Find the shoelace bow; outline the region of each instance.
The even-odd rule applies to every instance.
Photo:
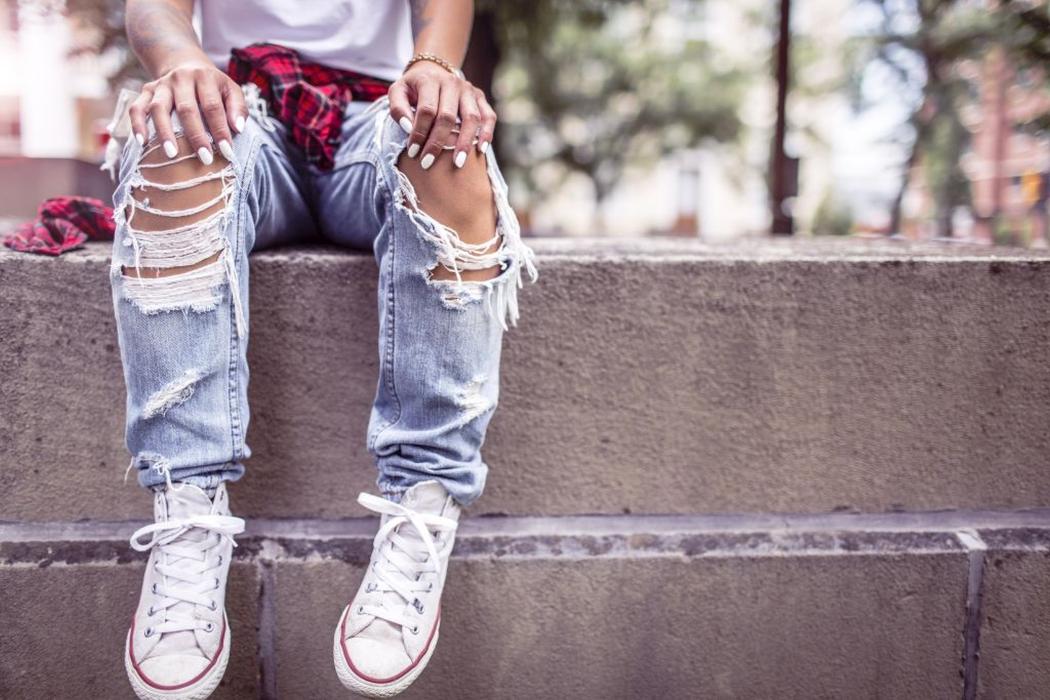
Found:
[[[408,604],[412,604],[420,614],[424,611],[423,605],[416,593],[432,591],[433,581],[422,582],[423,573],[435,573],[440,577],[442,564],[431,530],[454,531],[458,524],[456,520],[438,515],[418,512],[398,503],[366,493],[359,493],[358,503],[374,512],[391,516],[380,528],[374,539],[374,549],[379,555],[372,569],[379,584],[369,590],[381,593],[395,592]],[[387,608],[380,604],[363,604],[358,611],[417,631],[417,622],[398,611]],[[404,536],[396,529],[403,524],[409,524],[418,535],[419,539]]]
[[[244,531],[245,521],[238,517],[210,514],[201,514],[183,518],[174,518],[142,527],[133,534],[130,544],[135,551],[145,552],[156,546],[161,554],[155,566],[163,578],[153,586],[152,593],[160,599],[149,608],[150,617],[162,612],[161,622],[146,629],[146,636],[199,629],[211,631],[213,625],[192,615],[171,610],[174,605],[184,602],[217,610],[217,601],[208,594],[219,588],[220,580],[208,574],[223,564],[222,554],[213,555],[213,550],[226,539],[235,547],[233,536]],[[194,529],[206,530],[206,536],[199,540],[184,539],[184,535]],[[140,541],[146,534],[152,537],[145,543]]]

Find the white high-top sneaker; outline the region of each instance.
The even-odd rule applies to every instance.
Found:
[[[440,623],[440,599],[460,513],[459,507],[438,481],[430,480],[413,485],[403,495],[400,504],[365,493],[358,495],[358,503],[382,515],[370,563],[355,597],[343,612],[335,632],[333,653],[336,671],[342,683],[353,692],[372,697],[389,697],[404,691],[425,668],[437,643]]]
[[[151,550],[139,602],[126,641],[125,664],[129,679],[136,694],[141,700],[202,700],[210,695],[219,684],[227,665],[230,647],[230,633],[224,607],[225,589],[235,535],[244,531],[244,521],[230,515],[225,484],[219,484],[213,499],[195,485],[170,485],[155,494],[155,524],[140,528],[132,537],[130,546],[139,551]]]

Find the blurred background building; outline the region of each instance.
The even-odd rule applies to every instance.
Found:
[[[766,0],[673,0],[506,3],[481,0],[467,72],[493,95],[502,119],[497,144],[521,216],[532,234],[606,236],[675,235],[717,241],[765,234],[769,229],[770,144],[774,132],[778,6]],[[1041,246],[1046,244],[1046,190],[1050,159],[1048,78],[1040,62],[1050,55],[1046,3],[987,0],[794,0],[791,4],[791,52],[784,152],[798,163],[798,191],[786,204],[799,234],[885,236]],[[105,129],[118,87],[144,78],[122,38],[122,2],[111,0],[0,0],[0,64],[11,68],[0,73],[0,218],[28,216],[45,195],[106,192],[105,180],[94,171],[105,144]]]

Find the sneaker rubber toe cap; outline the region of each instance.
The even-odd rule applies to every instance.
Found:
[[[209,666],[209,660],[198,655],[188,655],[166,654],[166,655],[146,659],[138,664],[139,675],[149,684],[159,687],[170,687],[193,683],[198,680]]]
[[[391,680],[408,669],[412,662],[401,645],[395,645],[388,642],[359,637],[355,637],[344,641],[344,645],[353,669],[364,678],[373,682],[380,682]]]

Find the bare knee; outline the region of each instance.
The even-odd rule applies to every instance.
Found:
[[[517,292],[525,276],[535,281],[537,274],[533,252],[522,242],[520,227],[509,202],[506,184],[499,175],[490,154],[469,153],[463,168],[455,168],[450,152],[445,152],[424,172],[419,162],[401,153],[396,161],[394,201],[398,211],[407,216],[423,243],[431,247],[434,261],[420,270],[436,300],[452,312],[464,313],[479,309],[506,329],[515,324],[518,316]]]
[[[224,184],[222,177],[217,177],[230,164],[219,154],[211,165],[205,165],[196,157],[178,160],[186,156],[193,156],[191,148],[186,140],[180,135],[177,139],[179,151],[174,159],[167,158],[162,149],[157,148],[147,152],[140,161],[139,166],[144,180],[157,185],[146,184],[134,189],[132,196],[138,207],[129,202],[126,214],[131,219],[134,207],[133,221],[136,228],[143,231],[165,231],[205,219],[221,210],[223,206],[221,195]],[[194,212],[182,216],[172,215],[184,211]],[[200,181],[186,188],[180,184]]]
[[[470,153],[463,168],[455,168],[450,152],[446,152],[427,170],[422,169],[418,160],[401,155],[397,165],[412,184],[416,198],[415,207],[454,232],[460,241],[471,246],[481,246],[473,252],[481,256],[496,252],[502,243],[498,231],[498,217],[484,155],[474,152]],[[479,269],[464,268],[439,260],[431,271],[431,278],[437,280],[461,279],[467,281],[482,281],[495,278],[500,273],[500,265],[496,263]]]
[[[223,226],[234,178],[233,166],[218,153],[211,165],[205,165],[194,155],[188,142],[180,135],[177,140],[178,152],[174,158],[168,158],[161,148],[148,147],[139,162],[123,212],[127,228],[125,234],[132,251],[133,263],[121,266],[122,278],[135,281],[126,287],[125,296],[143,311],[150,312],[180,308],[204,309],[213,307],[219,301],[214,288],[226,277],[220,260],[226,247]]]

